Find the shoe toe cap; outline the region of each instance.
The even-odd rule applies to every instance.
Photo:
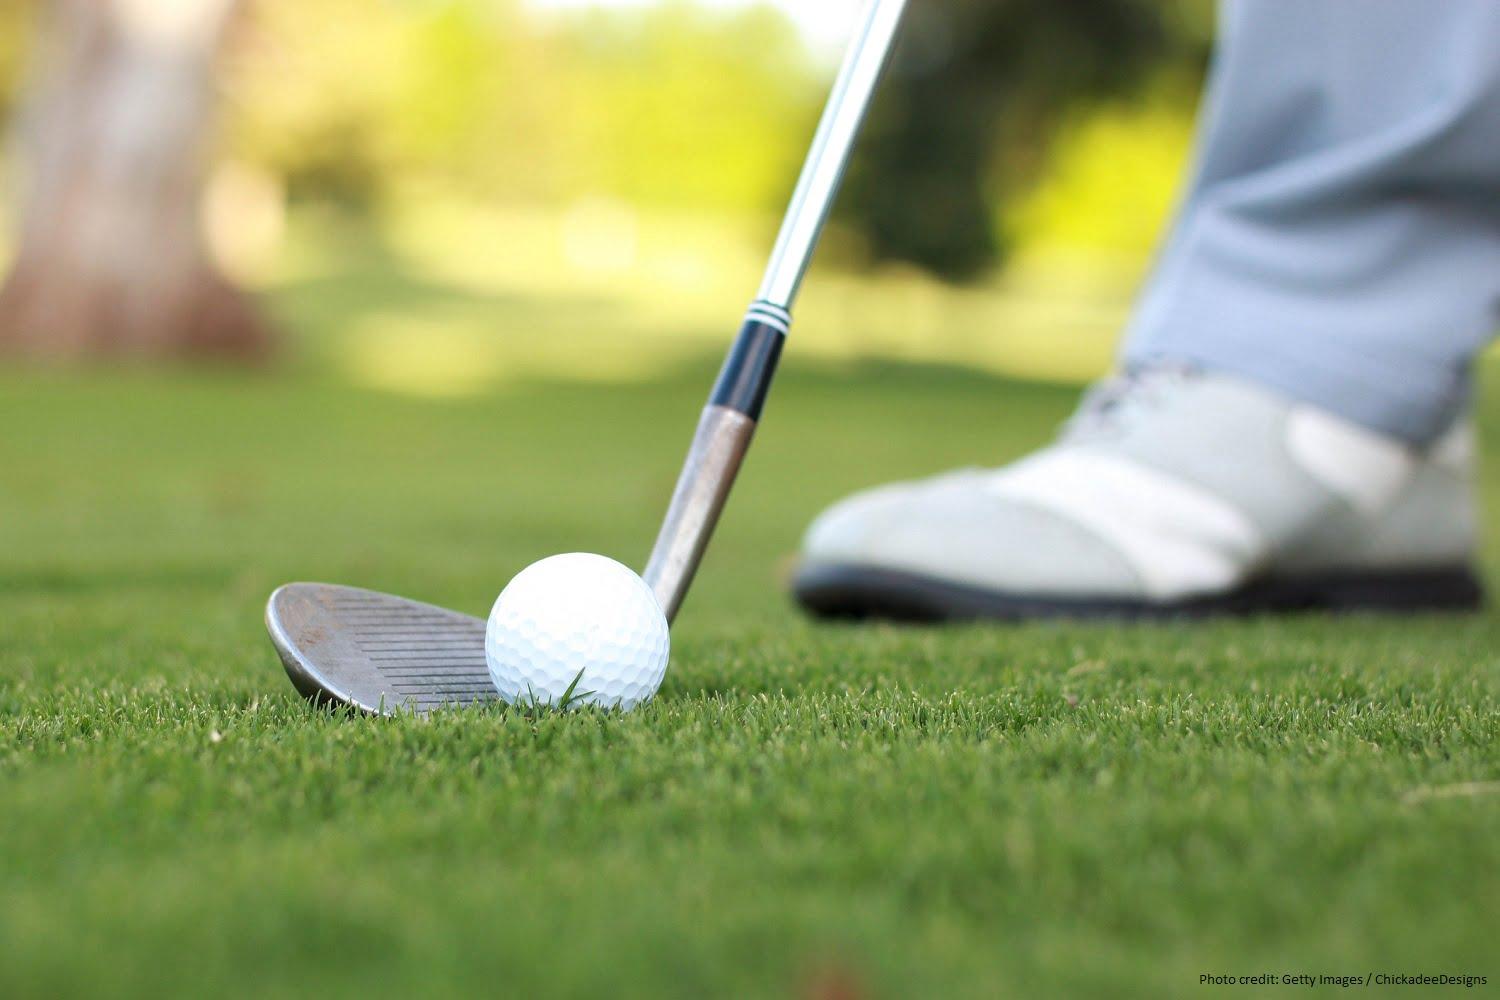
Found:
[[[902,483],[883,487],[857,494],[835,504],[815,519],[804,536],[803,551],[806,557],[826,562],[861,561],[880,548],[882,539],[904,519],[905,513],[911,506],[912,495],[920,490],[918,485]]]
[[[1087,597],[1134,597],[1142,594],[1142,582],[1125,557],[1087,530],[1051,511],[988,494],[978,474],[952,477],[923,484],[904,484],[859,494],[832,507],[813,522],[804,542],[804,567],[836,566],[859,567],[915,574],[955,583],[1018,594]]]

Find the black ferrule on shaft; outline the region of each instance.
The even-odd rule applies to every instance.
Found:
[[[750,319],[746,323],[725,363],[710,399],[710,404],[735,410],[758,422],[760,418],[786,339],[786,334],[775,327]]]

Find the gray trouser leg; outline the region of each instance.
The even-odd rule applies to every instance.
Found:
[[[1163,358],[1188,361],[1250,378],[1378,430],[1420,443],[1436,436],[1466,405],[1471,362],[1500,326],[1500,0],[1223,0],[1221,41],[1205,104],[1195,167],[1185,202],[1128,332],[1126,363]]]

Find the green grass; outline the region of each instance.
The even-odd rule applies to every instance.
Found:
[[[706,362],[639,385],[524,383],[472,399],[418,400],[367,392],[306,370],[259,376],[0,375],[0,995],[270,995],[985,996],[1000,993],[1197,993],[1200,973],[1395,971],[1500,975],[1500,792],[1451,786],[1500,780],[1500,615],[1403,621],[1319,617],[1177,626],[1062,625],[914,630],[813,626],[788,607],[779,583],[802,526],[828,500],[878,480],[1007,459],[1042,441],[1068,410],[1073,392],[940,370],[887,367],[789,371],[715,549],[674,636],[674,666],[659,700],[633,717],[523,715],[490,709],[423,721],[344,719],[305,708],[286,682],[260,626],[263,598],[278,581],[307,578],[364,584],[481,613],[511,574],[535,557],[579,548],[642,561],[711,372]]]

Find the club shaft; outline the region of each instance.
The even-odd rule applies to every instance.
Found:
[[[669,621],[675,619],[705,553],[751,443],[789,330],[790,314],[847,169],[850,156],[894,44],[908,0],[869,0],[840,70],[774,248],[760,292],[725,363],[696,432],[670,506],[644,575]]]
[[[788,310],[792,308],[843,180],[856,141],[894,45],[908,0],[870,0],[843,62],[771,256],[757,300]]]

